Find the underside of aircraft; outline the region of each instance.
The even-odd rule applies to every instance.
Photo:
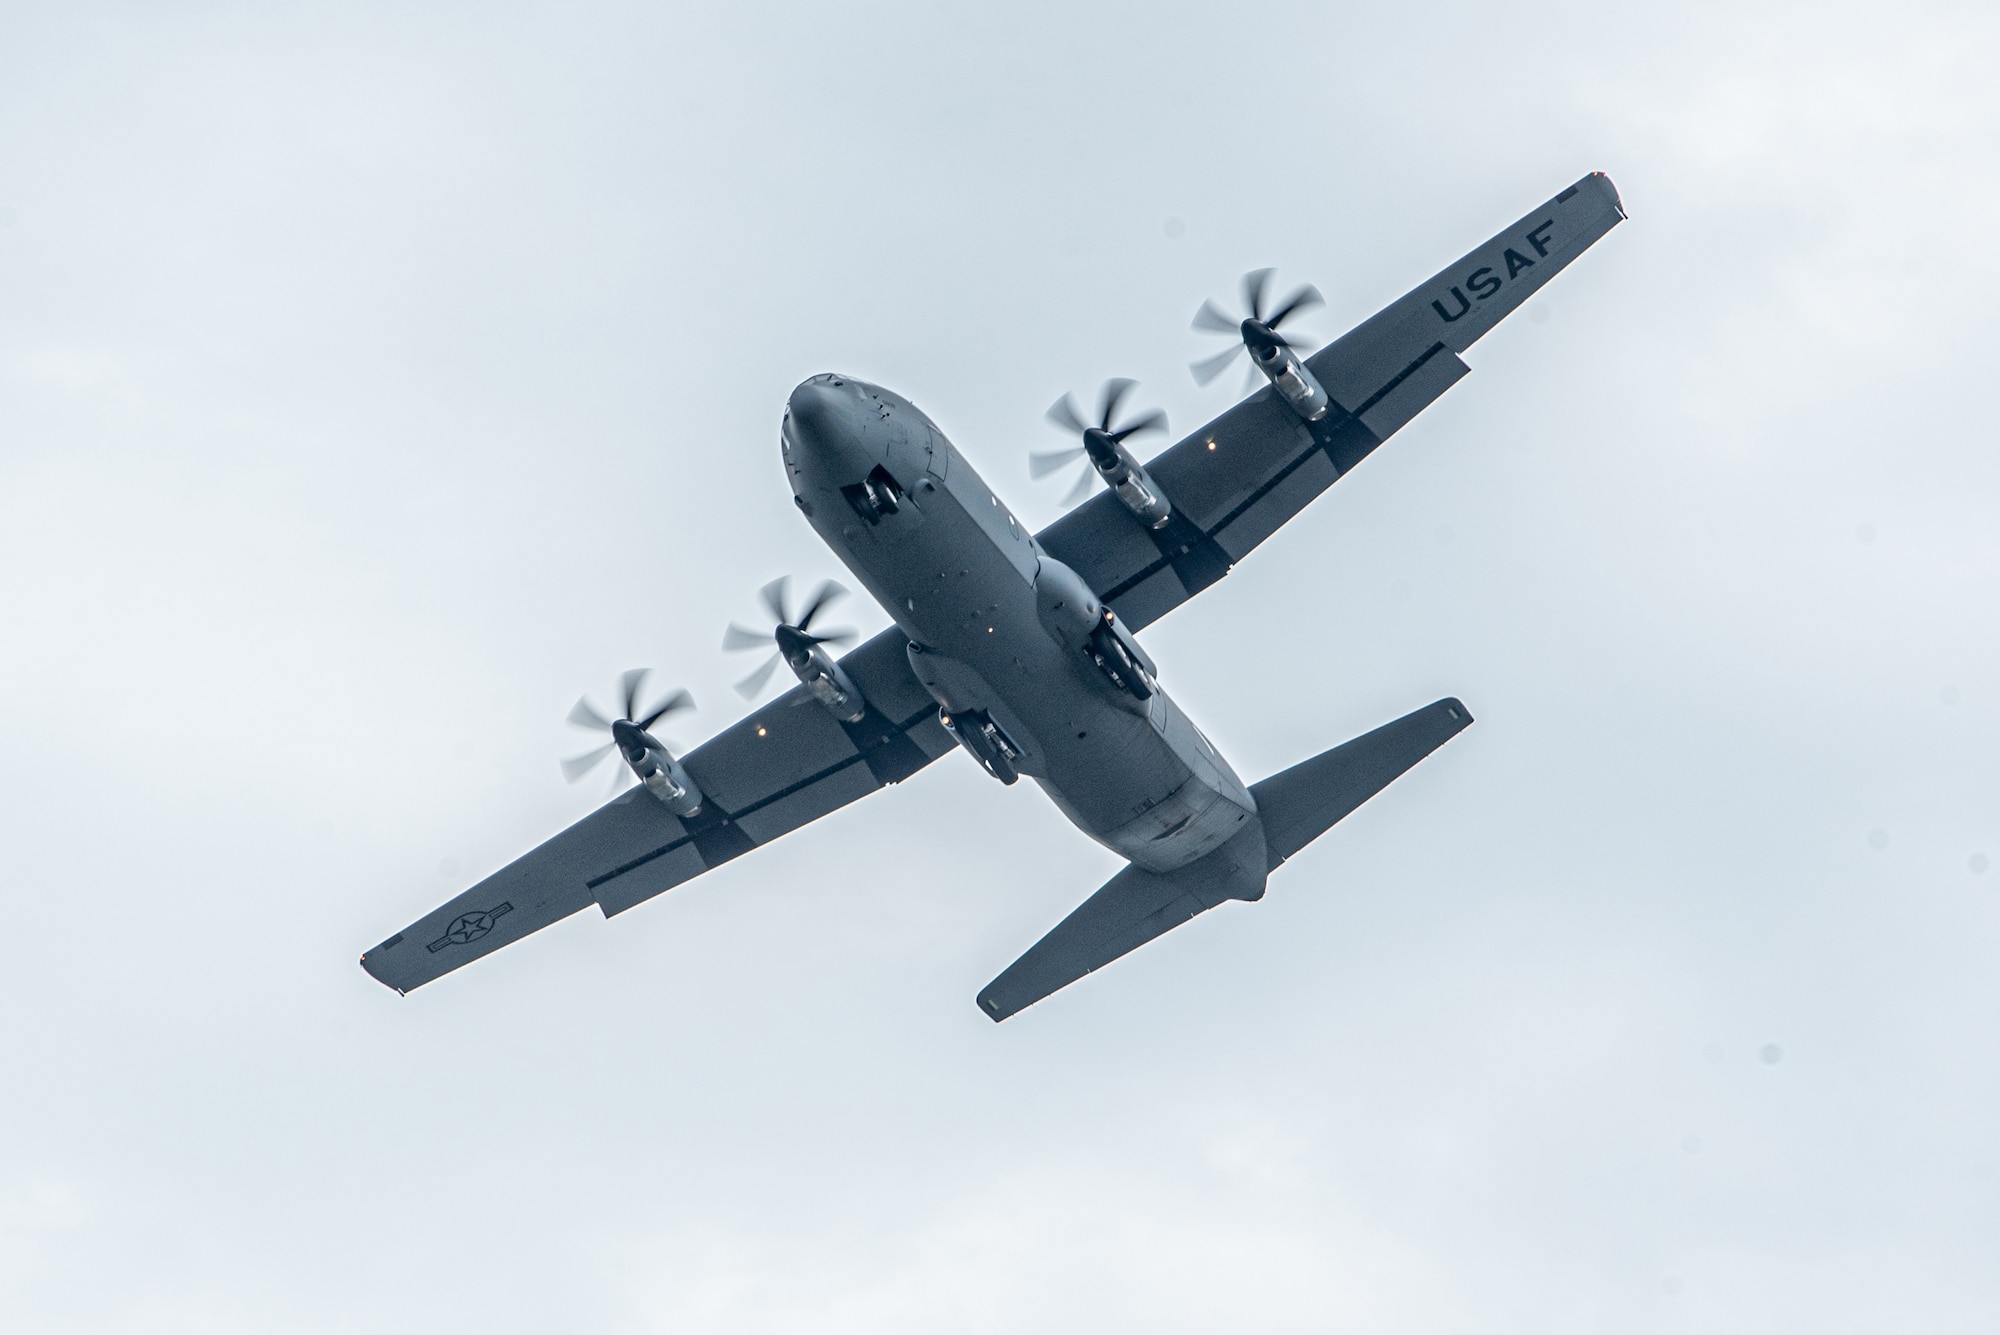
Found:
[[[573,777],[615,753],[639,784],[361,956],[372,977],[405,993],[593,904],[612,917],[961,749],[1000,783],[1031,777],[1072,822],[1129,864],[976,995],[981,1010],[998,1022],[1224,901],[1261,899],[1272,871],[1473,721],[1458,699],[1439,700],[1259,782],[1246,785],[1170,696],[1137,633],[1208,587],[1469,371],[1460,354],[1626,216],[1608,177],[1586,176],[1310,357],[1280,326],[1319,297],[1309,287],[1265,311],[1266,271],[1246,277],[1243,318],[1203,305],[1195,325],[1236,340],[1192,369],[1207,380],[1245,353],[1263,386],[1210,423],[1143,463],[1125,443],[1158,419],[1116,420],[1130,382],[1111,382],[1092,424],[1065,398],[1050,413],[1081,445],[1036,461],[1038,473],[1079,464],[1092,497],[1037,534],[1027,531],[929,418],[898,394],[844,375],[816,375],[793,390],[779,438],[796,507],[895,624],[836,659],[815,620],[838,590],[826,587],[794,614],[780,585],[765,591],[776,625],[768,634],[733,628],[725,645],[777,651],[746,683],[761,688],[781,662],[799,684],[680,757],[650,731],[685,695],[641,709],[641,674],[627,674],[617,720],[580,701],[571,721],[609,730],[610,742],[564,766]]]

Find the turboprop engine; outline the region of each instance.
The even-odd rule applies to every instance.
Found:
[[[766,686],[781,661],[833,716],[847,722],[857,722],[865,716],[867,703],[859,688],[822,645],[848,643],[856,636],[849,630],[815,633],[810,629],[816,617],[826,606],[848,594],[836,581],[824,581],[801,612],[795,616],[788,611],[788,578],[779,577],[759,592],[775,623],[771,631],[759,632],[732,623],[726,632],[722,647],[731,651],[760,649],[775,644],[776,652],[736,686],[745,699],[754,698]]]
[[[649,729],[665,716],[692,706],[692,699],[685,690],[677,691],[640,717],[637,699],[648,669],[633,669],[621,675],[621,692],[624,716],[609,720],[584,698],[579,699],[567,718],[574,727],[608,731],[612,740],[592,751],[562,761],[563,775],[573,784],[615,751],[648,791],[678,816],[691,817],[700,812],[705,796],[673,755],[671,749],[652,735]]]
[[[1048,410],[1047,417],[1058,428],[1081,437],[1081,445],[1067,450],[1035,453],[1030,456],[1030,476],[1040,478],[1085,458],[1090,466],[1080,477],[1065,503],[1080,501],[1092,488],[1094,477],[1102,480],[1134,516],[1152,530],[1166,526],[1173,512],[1161,489],[1126,448],[1123,441],[1136,434],[1166,428],[1166,415],[1156,410],[1120,427],[1112,426],[1120,402],[1136,382],[1121,378],[1105,382],[1097,425],[1086,424],[1067,393]]]
[[[1262,308],[1271,270],[1264,269],[1245,274],[1241,284],[1249,315],[1239,321],[1205,300],[1192,323],[1196,330],[1236,335],[1238,345],[1190,366],[1198,383],[1207,384],[1224,370],[1241,350],[1248,349],[1253,368],[1267,379],[1304,422],[1317,423],[1326,417],[1332,400],[1294,348],[1298,337],[1278,333],[1279,326],[1299,311],[1323,304],[1321,294],[1309,284],[1301,287],[1268,316]]]
[[[691,817],[699,812],[703,803],[702,793],[677,760],[666,747],[634,723],[618,720],[612,723],[614,742],[628,766],[650,792],[678,816]]]

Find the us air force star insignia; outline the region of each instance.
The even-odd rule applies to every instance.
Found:
[[[435,953],[451,945],[467,944],[484,936],[492,930],[495,920],[513,910],[510,902],[504,902],[488,910],[477,910],[460,915],[449,926],[441,938],[427,945],[428,952]]]

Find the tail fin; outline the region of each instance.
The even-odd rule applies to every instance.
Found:
[[[1257,900],[1263,896],[1267,874],[1472,722],[1469,712],[1457,699],[1444,699],[1251,786],[1260,815],[1220,848],[1186,866],[1162,875],[1128,865],[977,994],[980,1007],[997,1023],[1228,899]]]

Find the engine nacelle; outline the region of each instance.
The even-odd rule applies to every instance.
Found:
[[[866,709],[865,701],[859,689],[837,663],[823,660],[813,665],[819,670],[801,674],[802,682],[817,700],[838,718],[847,722],[859,722],[865,717]]]
[[[1275,336],[1255,337],[1253,332],[1246,337],[1253,363],[1266,377],[1277,392],[1305,422],[1315,423],[1326,417],[1331,405],[1331,397],[1290,346]]]
[[[691,817],[699,813],[705,801],[703,793],[681,765],[665,748],[657,745],[648,748],[635,762],[628,754],[627,762],[646,789],[677,816]]]
[[[705,799],[700,789],[662,742],[629,720],[619,719],[611,724],[613,739],[621,758],[648,791],[678,816],[690,817],[700,812]]]
[[[866,701],[861,691],[841,667],[822,651],[816,649],[805,663],[787,662],[801,682],[816,699],[836,717],[846,722],[859,722],[866,716]]]
[[[836,717],[846,722],[860,722],[866,715],[866,699],[859,688],[812,636],[791,626],[780,626],[776,633],[779,649],[788,667],[813,696]]]
[[[1168,523],[1172,510],[1163,492],[1146,471],[1111,433],[1099,428],[1090,428],[1084,432],[1084,446],[1091,464],[1122,504],[1149,528],[1157,529]]]

